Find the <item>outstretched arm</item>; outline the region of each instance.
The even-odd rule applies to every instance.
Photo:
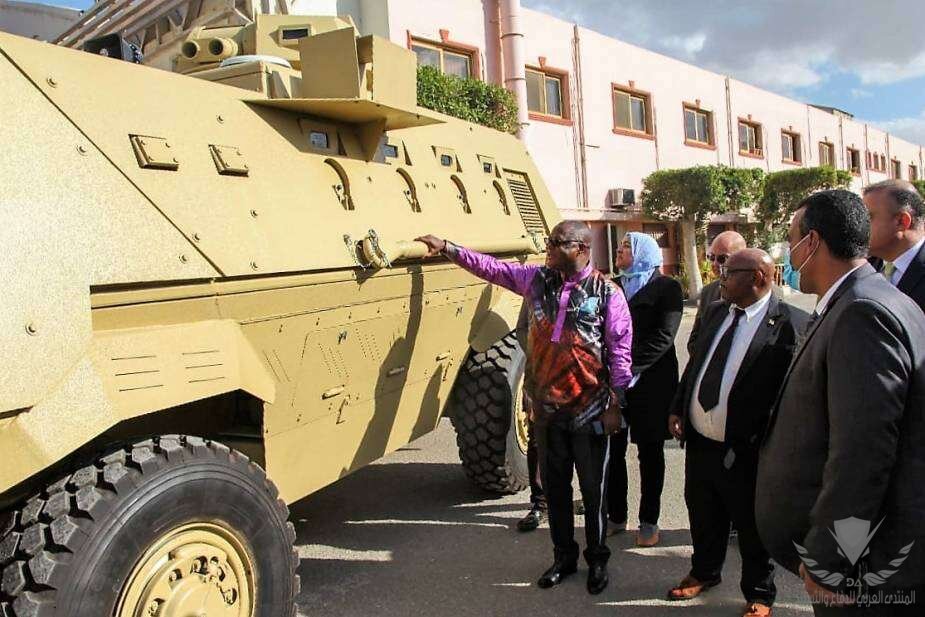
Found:
[[[427,235],[415,239],[429,246],[428,256],[433,256],[441,253],[445,255],[452,261],[474,275],[486,281],[503,287],[520,295],[525,295],[533,278],[539,267],[535,265],[524,265],[501,261],[491,256],[467,249],[431,235]]]

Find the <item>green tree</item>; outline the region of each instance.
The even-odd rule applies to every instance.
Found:
[[[419,105],[455,117],[509,133],[515,133],[518,127],[516,102],[512,93],[502,87],[474,79],[466,79],[444,74],[434,67],[420,66],[417,73],[417,99]]]
[[[644,179],[641,197],[644,210],[649,217],[665,220],[676,220],[680,224],[683,266],[688,275],[688,291],[690,298],[699,295],[703,283],[698,263],[697,244],[712,216],[729,212],[738,212],[755,204],[761,195],[765,173],[760,169],[739,169],[718,165],[656,171]]]
[[[917,180],[912,182],[912,183],[923,197],[925,197],[925,180]]]
[[[785,236],[787,223],[799,203],[808,195],[816,191],[835,188],[848,188],[852,178],[850,171],[836,169],[829,166],[821,166],[780,171],[767,174],[763,192],[755,214],[761,225],[759,242],[766,246],[782,240]]]

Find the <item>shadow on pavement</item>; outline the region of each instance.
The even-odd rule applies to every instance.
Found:
[[[302,590],[298,603],[303,615],[368,615],[404,617],[411,614],[467,616],[637,615],[644,616],[679,615],[716,617],[741,615],[744,605],[738,590],[738,560],[732,545],[724,584],[697,601],[680,604],[664,602],[665,593],[689,570],[690,536],[687,529],[663,531],[660,546],[649,549],[635,549],[633,532],[611,538],[610,586],[599,596],[590,596],[585,590],[586,568],[553,590],[539,590],[533,582],[551,562],[551,546],[547,528],[521,535],[513,527],[526,510],[526,496],[491,497],[469,485],[458,465],[441,463],[391,463],[371,465],[292,506],[292,517],[297,526]],[[810,611],[798,597],[781,599],[775,616],[808,615]],[[575,537],[583,544],[583,528],[577,528]]]

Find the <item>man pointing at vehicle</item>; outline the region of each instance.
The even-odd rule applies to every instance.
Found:
[[[571,480],[576,470],[584,502],[587,547],[584,556],[589,566],[588,593],[598,594],[608,585],[607,564],[610,554],[605,542],[607,471],[610,452],[610,435],[621,427],[620,409],[631,378],[632,323],[626,301],[618,286],[590,266],[591,229],[583,222],[563,221],[553,229],[547,242],[546,266],[524,265],[502,261],[430,235],[416,239],[428,245],[430,255],[442,254],[477,277],[523,296],[528,308],[525,390],[533,403],[543,485],[547,495],[550,527],[554,546],[554,564],[538,579],[538,586],[549,589],[577,570],[579,547],[575,541]]]

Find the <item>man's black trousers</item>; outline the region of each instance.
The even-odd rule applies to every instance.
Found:
[[[567,423],[555,418],[545,423],[535,425],[543,488],[547,499],[549,522],[556,560],[566,563],[576,563],[579,555],[579,547],[574,538],[574,520],[572,478],[576,471],[585,508],[586,549],[584,555],[588,564],[602,564],[608,561],[610,554],[605,537],[607,517],[606,506],[607,478],[610,450],[609,436],[596,434],[588,427],[571,431]]]
[[[696,433],[689,437],[686,453],[685,496],[690,520],[693,549],[691,576],[701,581],[720,579],[728,545],[730,521],[738,531],[738,541],[742,562],[741,590],[747,601],[772,605],[776,596],[774,581],[774,568],[758,534],[754,511],[758,453],[757,448],[745,448],[732,454],[725,444],[710,440]]]
[[[537,427],[533,421],[528,421],[528,443],[527,456],[528,472],[530,476],[530,498],[532,506],[543,510],[547,509],[547,505],[546,496],[543,489],[539,460],[539,454],[537,444]]]

